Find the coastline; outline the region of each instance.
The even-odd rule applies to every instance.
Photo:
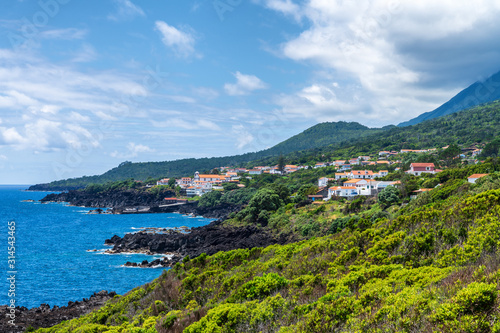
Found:
[[[0,321],[0,332],[19,333],[25,332],[29,328],[47,328],[55,325],[63,321],[73,319],[89,313],[96,309],[101,307],[109,300],[117,295],[115,292],[102,291],[92,294],[89,298],[84,298],[79,301],[69,301],[67,306],[53,306],[52,308],[47,304],[41,304],[40,306],[29,309],[25,307],[15,307],[15,326],[10,325],[6,320]],[[11,309],[7,305],[0,305],[0,316],[7,319]]]

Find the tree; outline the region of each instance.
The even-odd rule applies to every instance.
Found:
[[[220,200],[223,194],[219,191],[213,191],[203,195],[200,199],[198,205],[200,207],[214,207],[220,204]]]
[[[278,161],[278,172],[279,170],[282,174],[283,173],[285,165],[285,160],[282,154],[280,154]]]
[[[399,190],[392,186],[388,186],[378,194],[378,199],[380,203],[386,206],[390,206],[397,203],[399,200]]]
[[[239,188],[237,184],[235,183],[234,183],[228,182],[230,183],[226,183],[222,184],[222,188],[223,187],[225,192],[227,192],[238,189]]]
[[[495,157],[499,156],[500,148],[500,139],[499,139],[492,141],[485,146],[480,155],[481,158],[494,157]]]
[[[443,159],[446,166],[450,166],[457,163],[461,161],[459,157],[461,153],[461,151],[460,147],[456,144],[452,144],[446,149],[441,152],[439,156],[442,160]]]
[[[174,188],[176,181],[176,179],[174,178],[170,178],[168,182],[168,186],[171,188]]]

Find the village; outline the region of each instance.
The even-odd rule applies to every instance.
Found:
[[[250,169],[242,168],[224,167],[216,168],[214,173],[206,174],[195,173],[193,177],[183,177],[179,179],[165,178],[157,181],[157,185],[174,185],[180,189],[180,195],[188,198],[199,197],[215,190],[224,190],[224,184],[232,183],[239,188],[245,187],[241,180],[267,174],[276,175],[287,175],[305,169],[334,168],[336,172],[332,178],[322,177],[317,180],[318,193],[307,196],[311,201],[318,203],[335,198],[341,198],[352,199],[357,196],[374,196],[389,186],[397,187],[402,183],[398,180],[384,180],[383,178],[389,175],[389,168],[395,172],[400,171],[401,160],[397,159],[397,155],[412,153],[419,154],[432,153],[437,150],[435,148],[417,150],[403,149],[398,152],[394,151],[380,151],[377,156],[361,156],[347,160],[337,160],[329,162],[320,162],[313,165],[293,165],[257,166]],[[416,176],[440,173],[442,169],[437,169],[434,163],[411,163],[408,170],[403,172]],[[454,158],[463,160],[469,163],[478,163],[476,157],[481,153],[481,149],[471,148],[464,151]],[[186,203],[186,199],[165,198],[165,203],[170,205]],[[410,197],[412,199],[416,198],[418,194],[432,190],[427,188],[415,190]],[[470,176],[468,182],[472,183],[487,174],[478,174]],[[375,171],[370,169],[380,169]]]

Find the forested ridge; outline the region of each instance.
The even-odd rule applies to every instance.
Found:
[[[165,162],[124,163],[100,176],[93,176],[57,181],[47,184],[41,184],[32,188],[36,190],[60,190],[80,188],[93,183],[102,184],[112,181],[119,181],[131,178],[142,180],[153,178],[190,176],[196,171],[207,171],[221,166],[250,167],[257,165],[276,165],[281,152],[288,163],[303,164],[311,164],[321,161],[327,161],[337,158],[350,158],[364,154],[375,154],[382,150],[416,149],[441,147],[452,144],[468,145],[489,142],[500,135],[500,102],[494,102],[439,118],[426,121],[417,125],[399,128],[394,126],[381,129],[370,129],[359,124],[342,122],[319,124],[288,140],[268,150],[256,153],[250,153],[236,156],[178,160]]]

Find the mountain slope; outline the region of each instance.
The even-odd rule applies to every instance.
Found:
[[[381,132],[381,129],[372,129],[355,122],[324,122],[316,125],[308,129],[303,132],[288,139],[265,151],[269,155],[275,156],[275,155],[291,153],[291,152],[322,147],[352,139],[364,137],[368,135]]]
[[[403,127],[417,124],[424,121],[444,116],[472,107],[485,103],[491,102],[500,99],[500,72],[497,72],[484,81],[476,82],[463,90],[447,102],[438,108],[432,111],[424,113],[417,117],[408,121],[400,123],[398,126]]]
[[[155,178],[166,177],[179,177],[192,174],[196,171],[204,171],[223,166],[231,166],[244,165],[250,162],[302,150],[318,148],[365,136],[382,131],[381,129],[371,129],[358,123],[336,122],[329,122],[316,125],[293,137],[271,148],[258,152],[232,156],[194,159],[186,159],[162,162],[149,162],[137,163],[125,162],[101,175],[83,177],[52,182],[48,184],[33,185],[30,190],[61,190],[81,188],[92,183],[101,184],[112,181],[118,181],[131,178],[138,180],[145,180],[149,177]]]

